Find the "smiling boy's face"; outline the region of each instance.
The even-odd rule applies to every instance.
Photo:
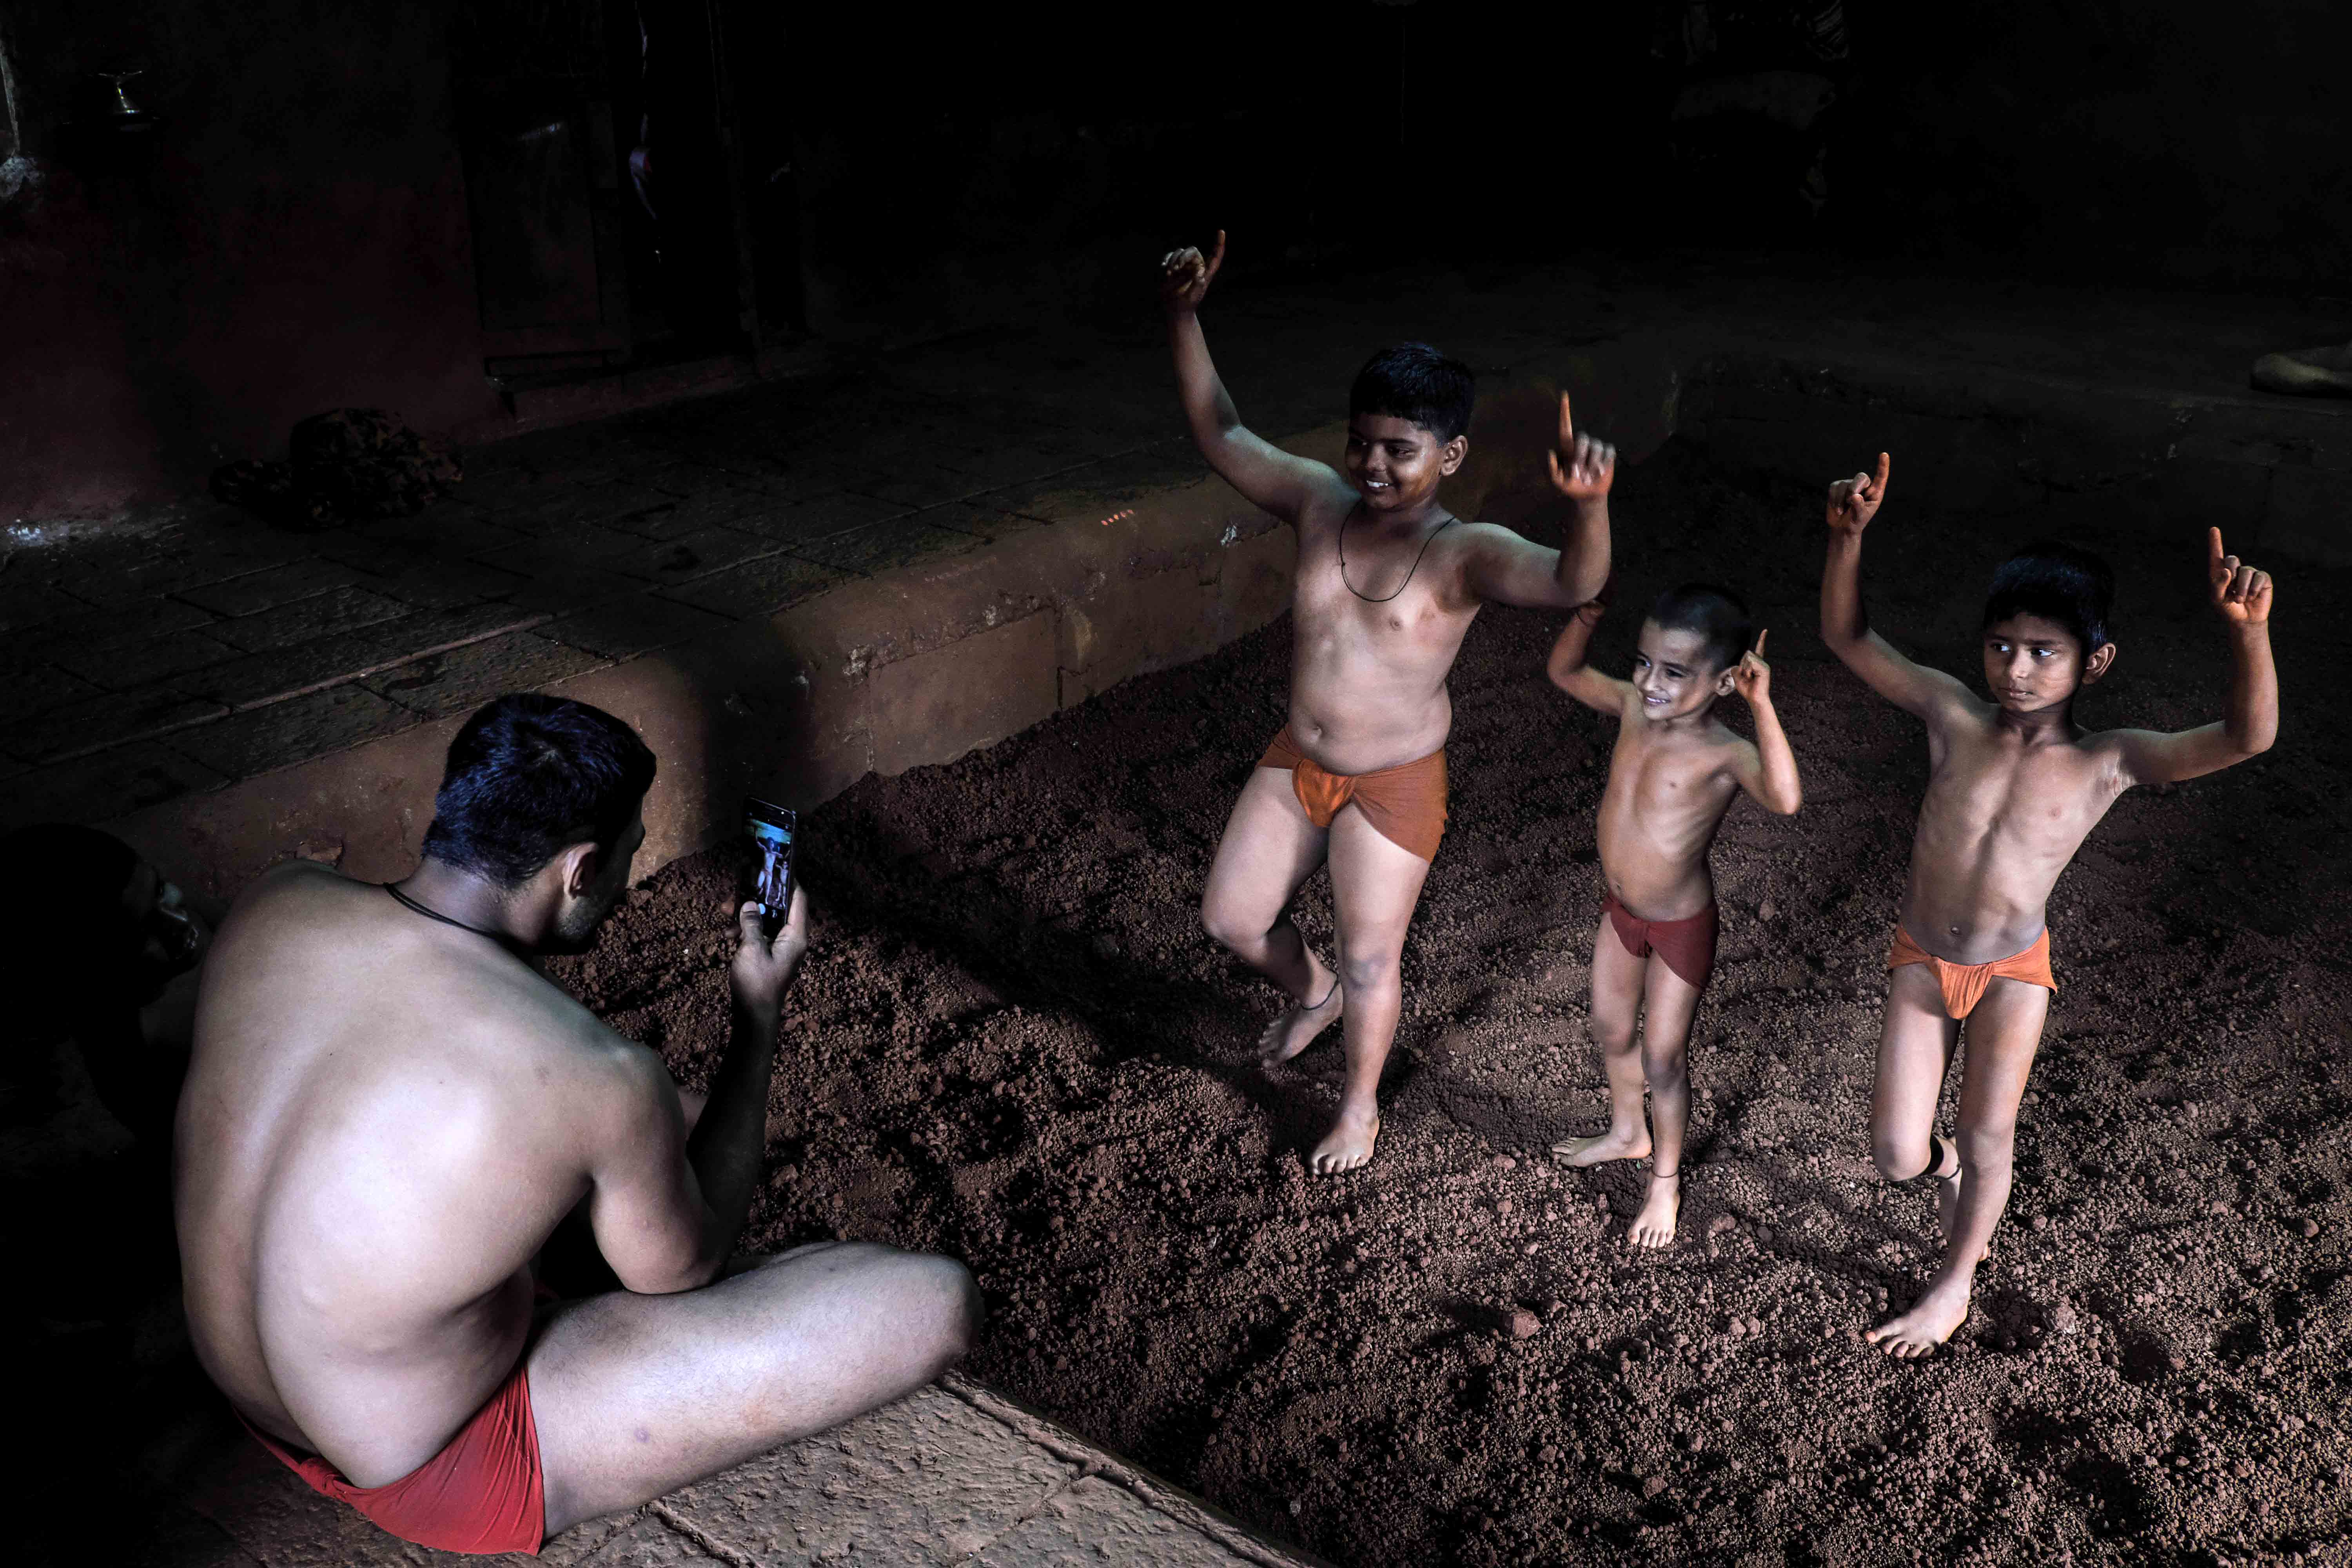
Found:
[[[1630,680],[1641,697],[1644,717],[1659,721],[1682,718],[1702,710],[1730,689],[1729,672],[1718,667],[1708,652],[1705,635],[1696,629],[1662,627],[1656,621],[1645,619],[1639,634]]]
[[[1349,476],[1370,509],[1382,511],[1409,510],[1433,499],[1441,479],[1457,470],[1466,452],[1466,437],[1441,443],[1428,428],[1399,416],[1367,413],[1351,417],[1343,461]]]
[[[2115,657],[2114,644],[2105,644],[2086,658],[2079,638],[2064,626],[2046,617],[2020,613],[1985,627],[1982,644],[1986,686],[1994,701],[2006,710],[2021,714],[2037,712],[2065,703],[2083,687],[2103,677]]]

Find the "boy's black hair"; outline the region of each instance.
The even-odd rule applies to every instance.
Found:
[[[1350,386],[1349,415],[1375,414],[1405,419],[1429,430],[1443,445],[1466,431],[1475,402],[1475,376],[1466,364],[1448,357],[1424,342],[1402,342],[1382,349],[1365,363]]]
[[[1717,674],[1738,663],[1753,643],[1754,627],[1748,605],[1739,595],[1726,588],[1701,583],[1689,583],[1661,594],[1647,616],[1663,629],[1696,631],[1704,637],[1704,652]]]
[[[2107,563],[2089,551],[2054,540],[2040,540],[2025,545],[1996,569],[1981,622],[1984,627],[2018,614],[2029,614],[2055,622],[2078,638],[2084,658],[2109,641],[2108,621],[2114,593],[2114,574]]]
[[[635,815],[656,773],[656,757],[631,728],[607,712],[584,703],[532,692],[499,697],[471,716],[453,741],[423,847],[425,855],[513,889],[527,880],[568,846],[588,841],[609,852]]]

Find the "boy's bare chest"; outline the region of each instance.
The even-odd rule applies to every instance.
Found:
[[[2070,855],[2112,804],[2116,793],[2106,760],[2077,744],[2021,747],[1996,734],[1956,734],[1931,781],[1922,821],[1923,830],[1940,827],[1969,839],[1996,838],[2034,853]]]
[[[1720,749],[1698,737],[1649,735],[1638,721],[1621,726],[1606,792],[1618,809],[1658,825],[1708,820],[1723,812],[1736,785],[1724,773]]]
[[[1396,547],[1367,550],[1352,539],[1343,561],[1334,531],[1302,544],[1293,597],[1295,633],[1309,645],[1328,649],[1361,648],[1406,657],[1420,651],[1450,657],[1476,611],[1476,604],[1454,607],[1444,591],[1455,563],[1433,547],[1422,555]]]

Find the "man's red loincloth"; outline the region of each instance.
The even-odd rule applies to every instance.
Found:
[[[320,1457],[301,1457],[247,1424],[247,1428],[265,1447],[321,1495],[345,1502],[386,1531],[412,1542],[435,1549],[467,1553],[536,1552],[544,1539],[543,1479],[525,1365],[520,1362],[509,1377],[437,1455],[404,1478],[373,1489],[353,1486]]]

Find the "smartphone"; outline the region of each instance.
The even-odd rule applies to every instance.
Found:
[[[758,903],[763,932],[772,938],[789,915],[797,835],[797,813],[757,797],[746,797],[744,805],[748,848],[740,897]]]

